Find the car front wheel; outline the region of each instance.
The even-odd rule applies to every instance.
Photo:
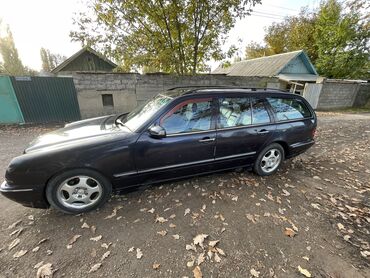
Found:
[[[254,172],[261,176],[266,176],[274,174],[278,169],[282,162],[284,158],[284,151],[283,147],[279,144],[275,143],[273,143],[262,150],[258,156],[255,162],[254,167]]]
[[[52,207],[69,214],[77,214],[90,211],[97,208],[105,203],[109,198],[111,194],[112,188],[110,181],[98,172],[87,169],[76,169],[68,171],[56,176],[50,180],[46,188],[46,197]]]

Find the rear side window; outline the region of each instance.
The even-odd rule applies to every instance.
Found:
[[[265,105],[265,101],[261,99],[252,99],[252,123],[255,124],[261,124],[270,123],[271,121],[267,110]]]
[[[297,99],[291,98],[267,98],[267,99],[271,106],[276,116],[278,121],[292,120],[297,119],[307,118],[311,117],[311,112],[303,102]]]
[[[245,126],[249,125],[252,123],[250,99],[246,97],[244,98],[223,98],[219,99],[220,112],[219,115],[219,126],[222,128],[234,127]]]

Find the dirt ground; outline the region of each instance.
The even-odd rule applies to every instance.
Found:
[[[164,184],[114,197],[101,210],[78,216],[68,216],[53,210],[27,209],[0,196],[0,277],[35,277],[39,266],[51,262],[55,277],[200,277],[200,271],[206,277],[306,277],[370,277],[370,114],[349,114],[319,113],[319,125],[316,144],[306,153],[297,158],[285,162],[281,170],[273,176],[262,178],[248,172],[227,172]],[[29,140],[50,129],[45,127],[0,127],[0,171],[4,172],[11,158],[20,154]]]

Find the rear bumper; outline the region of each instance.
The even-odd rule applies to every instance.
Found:
[[[8,185],[4,180],[0,187],[0,193],[7,198],[18,203],[22,204],[23,206],[37,208],[48,208],[49,205],[45,198],[44,191],[40,189],[42,187],[28,188],[24,188],[12,185]]]

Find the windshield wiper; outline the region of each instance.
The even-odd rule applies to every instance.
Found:
[[[130,113],[124,113],[119,115],[115,118],[114,122],[116,125],[116,126],[120,125],[124,127],[125,127],[131,131],[129,127],[122,122],[121,117],[125,116],[126,115]]]

